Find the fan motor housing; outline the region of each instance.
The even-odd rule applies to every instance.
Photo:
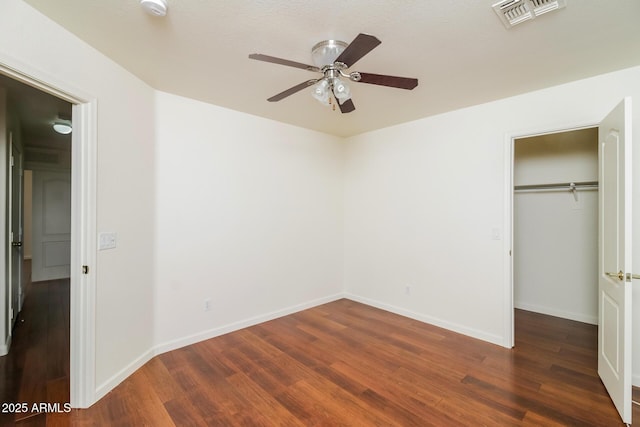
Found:
[[[346,42],[335,40],[326,40],[318,43],[311,49],[312,59],[315,65],[320,68],[327,65],[333,64],[340,54],[345,50],[348,45]]]

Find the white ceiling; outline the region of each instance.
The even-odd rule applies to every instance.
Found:
[[[164,18],[151,17],[141,9],[137,0],[24,0],[157,89],[244,112],[340,136],[348,136],[420,118],[640,64],[640,0],[567,0],[567,7],[507,30],[491,8],[495,0],[217,0],[168,0],[170,13]],[[315,43],[327,39],[350,41],[360,32],[374,35],[383,42],[349,70],[419,78],[419,86],[412,91],[358,83],[351,85],[356,111],[348,114],[332,111],[315,101],[306,89],[277,103],[266,102],[267,98],[290,87],[320,75],[304,70],[247,59],[250,53],[259,53],[311,64],[310,49]]]

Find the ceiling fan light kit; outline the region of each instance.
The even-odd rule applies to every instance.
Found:
[[[346,70],[381,43],[376,37],[361,33],[350,44],[336,40],[326,40],[318,43],[310,50],[314,66],[261,54],[251,54],[248,58],[303,69],[314,72],[320,72],[323,76],[317,79],[312,79],[292,87],[268,99],[269,102],[277,102],[309,86],[314,86],[311,95],[325,106],[333,105],[334,110],[337,103],[342,113],[348,113],[354,111],[355,107],[351,99],[351,90],[347,81],[359,82],[411,90],[418,85],[418,79],[356,72],[358,71],[347,72]],[[333,97],[337,102],[333,104],[332,99]]]

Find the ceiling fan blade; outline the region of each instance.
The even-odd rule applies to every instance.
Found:
[[[319,81],[316,79],[313,79],[303,82],[284,91],[269,98],[268,99],[269,102],[276,102],[281,100],[287,97],[300,91],[305,88],[311,86]]]
[[[250,54],[248,58],[252,59],[267,62],[288,66],[307,70],[316,72],[320,72],[319,68],[314,66],[297,62],[275,57],[261,54]]]
[[[335,62],[341,62],[350,67],[376,47],[382,42],[375,37],[367,34],[360,33],[347,47],[338,57]]]
[[[342,113],[347,113],[351,112],[355,110],[355,106],[352,100],[350,99],[346,100],[343,104],[340,104],[338,100],[336,98],[336,103],[337,103]]]
[[[361,78],[360,78],[359,82],[379,85],[410,90],[414,89],[418,84],[418,79],[414,78],[410,78],[393,76],[375,74],[367,73],[359,73]]]

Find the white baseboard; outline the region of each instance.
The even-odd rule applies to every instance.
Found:
[[[333,301],[344,298],[344,294],[340,293],[321,298],[275,311],[236,322],[216,328],[204,331],[185,337],[155,346],[145,352],[110,378],[98,386],[95,391],[95,402],[98,401],[122,382],[154,357],[160,354],[231,332],[261,323]]]
[[[157,355],[225,334],[291,314],[340,299],[346,297],[342,292],[336,294],[288,307],[275,311],[211,329],[205,330],[192,335],[163,343],[156,346],[154,350]]]
[[[348,293],[335,294],[292,306],[211,329],[206,330],[184,337],[157,345],[147,351],[106,381],[97,387],[95,394],[96,401],[100,400],[105,395],[150,360],[157,355],[225,334],[291,314],[337,300],[345,298],[397,314],[500,346],[504,346],[504,341],[502,336],[488,333],[461,325],[378,301]],[[548,309],[545,313],[539,308],[520,304],[517,308],[533,311],[560,317],[569,318],[566,313],[558,313]],[[640,386],[640,375],[633,375],[633,382],[634,386]],[[570,319],[589,323],[593,323],[591,319],[579,318]],[[4,347],[0,346],[0,356],[2,351]]]
[[[346,292],[345,298],[397,314],[426,323],[439,327],[474,338],[504,347],[504,337],[489,333],[450,322],[430,316],[418,313],[399,307],[351,294]]]
[[[579,313],[574,313],[560,310],[548,307],[518,302],[514,302],[514,306],[515,308],[534,312],[580,322],[595,325],[599,324],[597,315],[590,315]]]
[[[4,356],[8,354],[9,353],[10,345],[11,347],[12,335],[8,336],[5,342],[6,343],[0,344],[0,356]]]
[[[95,391],[95,398],[94,403],[98,401],[136,371],[149,361],[155,356],[153,349],[149,349],[106,381],[98,386]]]

